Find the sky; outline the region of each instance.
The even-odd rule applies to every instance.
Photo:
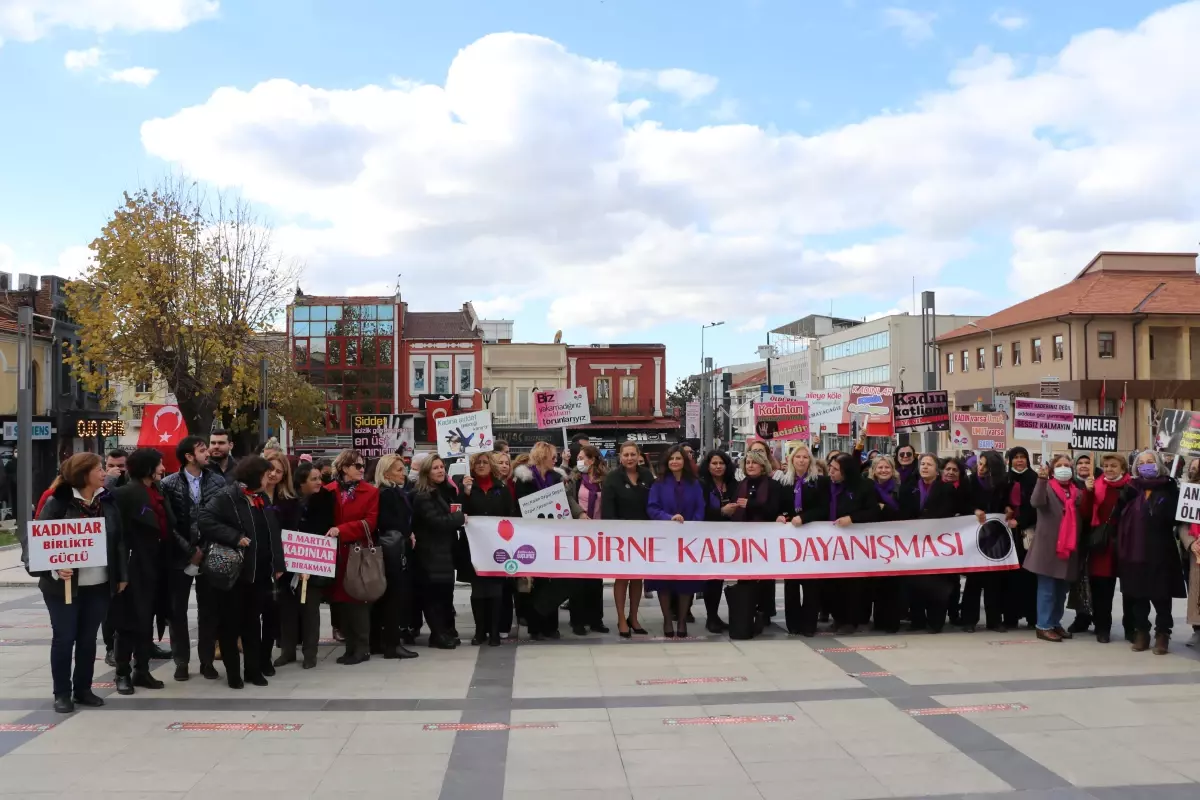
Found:
[[[0,272],[77,276],[121,194],[181,174],[248,200],[273,224],[276,248],[304,265],[303,290],[311,294],[390,294],[398,282],[411,310],[452,310],[470,299],[483,317],[514,319],[518,341],[615,342],[664,342],[671,378],[698,371],[703,323],[725,322],[705,335],[706,353],[719,364],[751,362],[770,329],[813,312],[858,318],[911,311],[915,291],[935,290],[941,312],[983,315],[1067,281],[1099,250],[1196,251],[1200,226],[1200,4],[1117,0],[994,3],[981,0],[447,0],[0,0]]]

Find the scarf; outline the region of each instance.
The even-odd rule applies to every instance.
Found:
[[[876,483],[875,486],[878,497],[882,502],[894,511],[899,511],[899,503],[895,493],[897,482],[895,478],[891,478],[883,483]]]
[[[1057,480],[1049,481],[1050,488],[1063,504],[1064,510],[1062,519],[1060,523],[1056,547],[1056,556],[1061,560],[1069,559],[1077,547],[1078,534],[1076,500],[1079,490],[1073,483],[1063,484]]]
[[[746,521],[752,508],[760,509],[766,505],[770,492],[766,488],[764,482],[769,478],[765,475],[755,478],[747,477],[741,481],[738,487],[737,498],[749,500],[745,508],[738,507],[733,516],[733,521]],[[750,494],[754,495],[751,500]]]
[[[908,466],[899,466],[897,469],[900,483],[907,483],[911,477],[916,474],[917,464],[914,459],[914,463]]]
[[[86,517],[99,517],[103,516],[103,511],[100,500],[101,491],[97,491],[93,496],[91,502],[86,502],[78,498],[76,500]]]
[[[845,489],[844,483],[833,482],[831,486],[830,514],[829,521],[834,523],[838,517],[838,504],[840,496]]]
[[[1108,492],[1114,489],[1119,491],[1132,479],[1130,474],[1124,474],[1116,481],[1110,481],[1106,478],[1101,478],[1095,482],[1093,491],[1094,497],[1092,526],[1099,526],[1108,521],[1100,519],[1101,512]]]
[[[942,478],[943,483],[950,484],[954,489],[958,490],[960,485],[958,480],[953,481],[949,481],[944,478]]]
[[[265,505],[263,497],[259,494],[248,489],[243,486],[242,491],[243,495],[254,508],[263,509]]]
[[[600,494],[600,486],[592,480],[591,476],[587,473],[581,473],[581,488],[587,491],[586,508],[586,513],[589,519],[596,519],[599,506]]]
[[[1170,479],[1166,477],[1147,478],[1132,478],[1128,483],[1136,492],[1120,516],[1118,524],[1118,561],[1128,564],[1145,564],[1149,561],[1150,537],[1146,491],[1152,491],[1166,485]]]
[[[551,485],[550,476],[549,472],[544,476],[536,466],[530,465],[535,484],[539,490],[543,490],[547,488]]]
[[[156,486],[151,485],[147,487],[147,491],[150,502],[149,509],[153,511],[159,526],[159,535],[161,541],[166,541],[170,538],[171,534],[169,527],[167,514],[163,498]]]
[[[339,491],[339,497],[342,504],[347,504],[353,502],[355,498],[358,481],[338,481]]]
[[[920,507],[923,511],[931,492],[932,483],[926,483],[924,479],[918,479],[918,486],[920,497]]]
[[[672,475],[671,479],[673,484],[674,513],[683,515],[685,503],[685,489],[683,479],[675,479]]]
[[[480,478],[475,481],[477,487],[482,493],[486,494],[490,492],[494,485],[492,476],[489,474]]]

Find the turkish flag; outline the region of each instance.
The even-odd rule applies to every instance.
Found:
[[[425,402],[427,434],[427,442],[436,443],[436,420],[451,415],[453,410],[453,398],[437,399],[427,399]]]
[[[158,449],[163,455],[163,462],[168,472],[178,471],[180,465],[176,456],[176,447],[188,434],[187,426],[178,407],[174,405],[146,405],[143,410],[142,424],[138,441],[138,446]]]

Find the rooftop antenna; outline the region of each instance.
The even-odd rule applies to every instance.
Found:
[[[401,292],[401,281],[402,273],[397,273],[396,278],[395,295],[399,296]]]

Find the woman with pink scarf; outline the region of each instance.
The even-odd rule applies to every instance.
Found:
[[[1039,639],[1059,643],[1072,636],[1061,625],[1070,584],[1079,577],[1080,550],[1086,525],[1091,518],[1091,503],[1088,493],[1074,484],[1074,470],[1070,456],[1059,454],[1052,459],[1049,472],[1044,465],[1038,468],[1038,479],[1030,501],[1037,512],[1037,521],[1033,540],[1023,568],[1037,576],[1037,609],[1036,634]]]

